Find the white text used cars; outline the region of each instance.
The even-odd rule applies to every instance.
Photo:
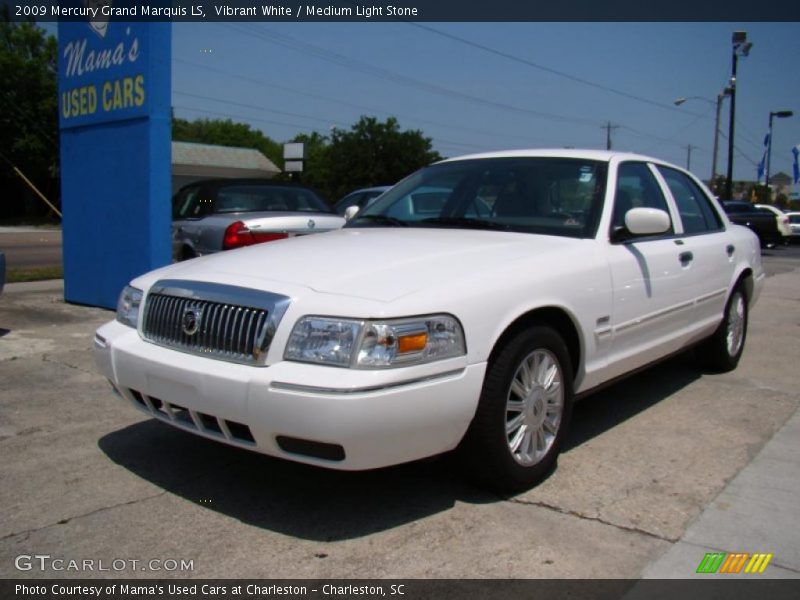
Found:
[[[748,229],[731,223],[702,182],[683,169],[640,155],[584,150],[529,150],[475,155],[443,161],[410,175],[336,231],[243,248],[165,267],[136,278],[121,293],[116,319],[98,329],[94,342],[97,365],[120,395],[139,410],[172,425],[234,446],[325,467],[350,470],[378,468],[456,450],[476,477],[494,487],[523,490],[551,471],[567,433],[574,400],[613,380],[700,343],[707,366],[719,370],[735,369],[744,348],[749,310],[758,297],[764,277],[758,240]]]

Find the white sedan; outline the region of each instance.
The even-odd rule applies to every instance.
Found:
[[[645,156],[600,151],[530,150],[475,155],[443,161],[410,175],[338,231],[254,246],[165,267],[136,278],[122,291],[116,319],[98,329],[94,342],[97,365],[126,403],[175,427],[243,448],[329,468],[361,470],[401,463],[457,449],[471,474],[493,487],[519,490],[533,485],[553,467],[568,430],[573,401],[624,375],[698,344],[709,367],[719,370],[735,369],[744,348],[749,309],[757,299],[764,277],[758,240],[750,230],[730,223],[714,198],[698,179],[680,168]]]
[[[787,241],[793,234],[788,214],[784,213],[782,210],[775,206],[767,204],[755,204],[755,207],[773,213],[775,216],[778,230],[785,241]]]

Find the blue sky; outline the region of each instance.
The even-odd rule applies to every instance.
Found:
[[[728,82],[731,65],[731,31],[744,28],[754,45],[749,57],[740,60],[738,72],[735,179],[754,179],[771,110],[795,110],[796,117],[775,121],[771,172],[791,172],[791,146],[800,143],[800,77],[796,76],[800,50],[799,23],[440,23],[367,23],[174,23],[173,28],[173,103],[177,117],[229,118],[249,123],[279,142],[309,131],[329,132],[332,127],[347,128],[362,115],[396,116],[404,129],[422,129],[442,155],[451,156],[479,151],[529,147],[605,147],[604,123],[620,126],[612,132],[613,148],[646,153],[686,166],[688,144],[692,145],[691,169],[705,179],[710,175],[714,127],[713,103],[694,99],[675,109],[672,101],[681,96],[700,96],[712,101]],[[442,33],[641,99],[634,99],[555,74],[448,37]],[[728,100],[722,113],[718,173],[726,173],[727,156]]]

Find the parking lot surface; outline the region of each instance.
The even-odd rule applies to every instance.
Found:
[[[789,477],[798,466],[788,458],[800,443],[800,428],[791,419],[800,405],[797,365],[800,347],[800,259],[786,253],[765,257],[770,273],[761,299],[753,310],[745,353],[737,371],[713,375],[698,368],[690,355],[679,356],[600,392],[576,405],[572,429],[557,470],[538,487],[513,497],[501,497],[471,486],[446,457],[365,473],[339,473],[281,461],[202,439],[146,418],[118,398],[94,368],[91,346],[94,328],[114,316],[110,311],[64,304],[61,282],[9,285],[0,298],[0,578],[22,577],[375,578],[635,578],[642,575],[690,577],[705,553],[704,521],[736,500],[724,496],[757,484],[759,461],[786,460]],[[19,555],[38,555],[125,565],[110,572],[18,570]],[[765,511],[757,517],[771,523],[776,548],[800,548],[800,535],[791,511]],[[776,549],[773,563],[785,577],[800,576],[800,556]],[[169,560],[192,563],[186,570],[163,570]],[[781,484],[767,481],[762,485],[765,495]],[[774,445],[764,447],[780,429]],[[774,551],[760,547],[741,551]]]

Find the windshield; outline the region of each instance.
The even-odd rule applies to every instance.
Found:
[[[248,185],[228,185],[222,186],[218,189],[215,209],[215,213],[252,212],[331,212],[324,202],[310,190],[306,188],[288,186],[247,184]]]
[[[607,166],[605,162],[567,158],[521,158],[476,159],[437,164],[414,173],[382,196],[348,223],[348,227],[402,226],[489,229],[585,238],[594,236],[599,218],[605,186]]]

